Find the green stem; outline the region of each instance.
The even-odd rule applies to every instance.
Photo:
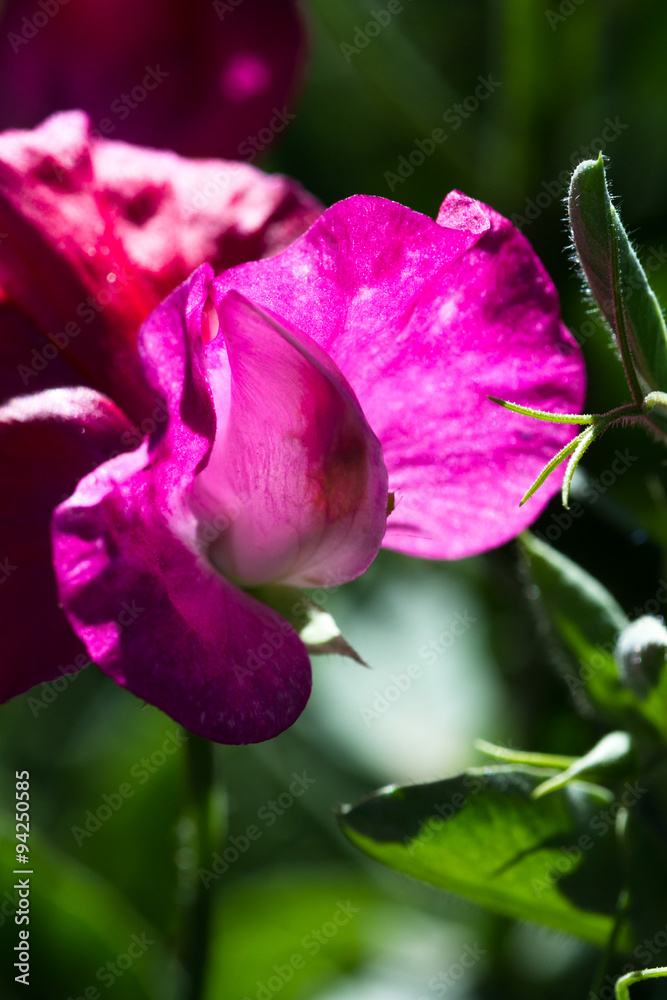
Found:
[[[586,429],[575,439],[578,443],[569,460],[562,486],[562,503],[565,510],[569,509],[569,496],[573,477],[577,467],[583,456],[592,443],[604,433],[606,429],[623,420],[636,421],[641,419],[634,404],[626,404],[602,415],[594,417],[594,424]]]
[[[622,889],[617,901],[612,929],[602,954],[593,983],[588,993],[597,997],[600,993],[610,964],[615,953],[618,939],[629,904],[629,895],[626,889]]]
[[[194,823],[194,858],[191,867],[193,877],[199,867],[208,864],[219,843],[220,836],[217,803],[215,799],[213,743],[190,732],[186,745],[189,804],[188,814]],[[212,892],[197,876],[192,889],[192,897],[187,908],[184,924],[181,951],[181,960],[186,976],[182,1000],[203,1000],[211,934]]]
[[[605,418],[611,423],[623,420],[641,419],[642,412],[642,408],[637,406],[633,403],[627,403],[619,406],[611,410],[596,416],[600,419]]]
[[[656,967],[658,968],[640,970],[626,974],[619,979],[615,985],[616,1000],[630,1000],[629,993],[629,987],[638,982],[648,979],[667,977],[667,967]]]

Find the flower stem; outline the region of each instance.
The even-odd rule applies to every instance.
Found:
[[[612,929],[601,956],[594,980],[589,992],[598,997],[604,984],[605,977],[608,973],[609,966],[615,953],[618,939],[624,918],[627,912],[629,901],[629,892],[624,888],[620,893],[616,904]],[[618,989],[618,981],[615,988]]]
[[[197,870],[209,862],[222,837],[218,803],[215,795],[213,743],[190,732],[186,746],[188,787],[189,791],[188,814],[194,824],[193,852],[189,866],[193,879],[190,888],[191,892],[183,929],[181,948],[181,962],[186,974],[182,1000],[203,1000],[211,934],[211,924],[213,893],[196,874]]]

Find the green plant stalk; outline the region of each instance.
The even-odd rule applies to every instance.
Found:
[[[189,811],[195,823],[195,868],[207,863],[219,845],[223,835],[216,814],[213,743],[190,732],[186,745],[187,773],[189,796]],[[182,1000],[203,1000],[210,946],[213,893],[198,877],[193,897],[186,911],[181,942],[181,962],[186,974]]]
[[[603,987],[605,978],[611,961],[616,951],[623,920],[626,915],[629,903],[629,895],[627,889],[623,889],[620,893],[617,903],[613,927],[607,943],[603,950],[594,980],[590,988],[589,994],[598,995]]]

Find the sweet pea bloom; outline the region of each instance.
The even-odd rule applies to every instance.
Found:
[[[583,376],[581,354],[560,321],[555,290],[524,237],[493,211],[455,191],[445,201],[436,222],[382,198],[355,197],[333,206],[301,237],[276,257],[231,268],[217,277],[204,265],[158,307],[141,328],[140,352],[148,381],[163,400],[170,419],[139,447],[98,466],[56,510],[53,522],[54,562],[64,609],[94,661],[120,684],[160,707],[186,726],[216,741],[239,743],[268,739],[290,725],[304,708],[312,684],[309,657],[295,630],[247,588],[274,583],[305,587],[339,584],[364,572],[382,544],[409,554],[449,559],[482,551],[511,538],[537,515],[517,506],[524,483],[572,433],[555,425],[533,427],[486,402],[486,395],[504,394],[544,407],[575,407],[582,402]],[[387,516],[389,493],[395,495],[396,509]]]
[[[175,150],[182,155],[252,160],[292,119],[286,106],[300,72],[304,37],[296,2],[289,0],[145,0],[5,0],[1,23],[6,53],[0,65],[0,128],[33,126],[55,111],[81,107],[89,113],[97,136]]]
[[[154,307],[196,267],[208,260],[218,270],[280,250],[310,225],[322,210],[316,200],[287,178],[266,175],[248,165],[218,161],[186,161],[175,155],[92,138],[86,115],[76,112],[54,116],[34,131],[0,134],[0,468],[4,487],[0,492],[0,618],[4,633],[0,678],[2,700],[86,663],[89,658],[58,605],[49,526],[53,508],[73,491],[80,478],[115,452],[132,449],[168,415],[145,377],[137,346],[138,328]]]
[[[555,289],[523,235],[494,211],[455,191],[446,198],[436,222],[382,198],[356,196],[331,207],[300,237],[275,256],[220,271],[204,263],[159,305],[140,327],[138,350],[145,392],[162,409],[143,441],[135,440],[127,398],[90,381],[76,389],[56,389],[9,401],[0,416],[9,433],[0,438],[20,505],[11,508],[19,531],[29,540],[33,516],[54,506],[51,553],[65,618],[58,619],[61,640],[66,627],[103,671],[195,732],[220,742],[245,743],[271,738],[299,717],[311,689],[309,654],[294,628],[253,589],[273,583],[306,588],[340,584],[361,574],[383,545],[411,555],[452,559],[489,549],[511,538],[535,518],[546,498],[518,508],[525,484],[573,434],[568,425],[533,424],[486,401],[491,394],[541,408],[570,411],[581,406],[584,382],[581,353],[561,322]],[[25,690],[27,677],[17,649],[16,662],[3,670],[6,689]],[[51,645],[54,649],[55,601],[33,608]],[[5,583],[19,582],[23,568],[40,564],[27,545]],[[17,603],[10,607],[4,632],[16,632]],[[20,590],[29,627],[32,595]],[[60,469],[76,483],[63,492]]]

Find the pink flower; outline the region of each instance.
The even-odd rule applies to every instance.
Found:
[[[362,573],[383,545],[420,557],[457,558],[500,545],[528,525],[542,508],[518,508],[525,484],[573,434],[568,426],[533,424],[486,401],[488,395],[518,399],[541,409],[574,410],[581,406],[584,384],[581,354],[561,322],[555,289],[525,238],[494,211],[454,191],[444,202],[436,222],[382,198],[355,196],[328,209],[305,234],[275,257],[230,268],[215,278],[209,265],[199,269],[153,312],[140,331],[140,353],[147,382],[156,390],[169,417],[138,448],[97,465],[57,509],[53,521],[54,561],[62,603],[74,630],[100,669],[189,728],[213,740],[240,744],[271,738],[297,719],[310,693],[311,673],[307,652],[293,627],[246,589],[275,582],[301,587],[339,584]],[[76,452],[77,433],[84,428],[90,448],[101,452],[126,424],[123,414],[99,394],[89,390],[65,394],[32,415]],[[387,517],[389,494],[395,494],[395,510]]]
[[[73,492],[79,479],[111,455],[134,447],[167,415],[146,378],[137,348],[138,328],[154,307],[196,267],[208,260],[218,270],[281,250],[322,211],[317,201],[286,177],[268,176],[245,164],[216,161],[186,161],[174,155],[91,138],[87,116],[72,112],[54,116],[34,131],[0,134],[0,466],[4,483],[0,496],[0,618],[4,631],[0,694],[2,700],[88,662],[88,655],[58,605],[52,562],[50,523],[53,508]]]
[[[7,0],[2,19],[5,54],[0,67],[0,128],[33,126],[55,111],[81,107],[90,114],[96,136],[176,150],[181,155],[252,159],[287,125],[285,104],[295,85],[302,60],[303,30],[295,0],[215,0],[66,0]]]

